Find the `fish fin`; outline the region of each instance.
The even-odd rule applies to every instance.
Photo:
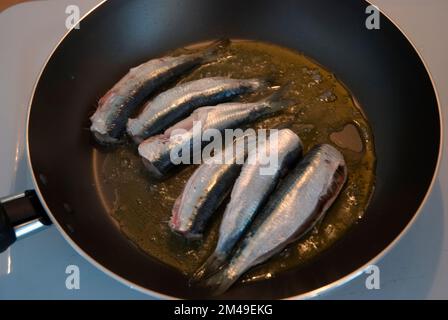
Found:
[[[106,133],[107,134],[103,134],[98,132],[91,129],[89,129],[93,132],[93,136],[96,143],[103,147],[112,147],[124,143],[124,139],[122,138],[115,138]]]
[[[195,271],[195,272],[192,277],[191,282],[194,283],[198,282],[202,280],[210,277],[217,272],[218,272],[225,262],[225,255],[215,252]]]
[[[143,164],[144,164],[147,171],[150,175],[152,177],[156,179],[162,179],[164,176],[164,174],[150,161],[143,157],[142,158]]]
[[[288,108],[297,104],[297,102],[293,100],[285,98],[285,93],[289,91],[290,85],[286,85],[278,88],[270,95],[264,99],[264,102],[268,103],[274,113],[275,112]]]
[[[229,289],[235,282],[239,277],[229,277],[227,270],[225,268],[210,276],[199,284],[209,290],[212,296],[217,296],[223,293]]]
[[[229,46],[232,40],[228,39],[220,39],[213,42],[205,48],[202,54],[203,54],[203,58],[205,63],[213,62],[217,60],[217,58],[219,51]]]

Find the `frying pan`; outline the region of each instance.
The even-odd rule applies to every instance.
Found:
[[[415,48],[388,18],[381,14],[379,30],[370,30],[365,27],[367,2],[357,0],[345,1],[319,0],[248,1],[228,0],[131,0],[103,2],[81,21],[80,30],[72,29],[60,43],[47,62],[36,85],[28,116],[27,147],[35,190],[3,200],[0,211],[0,245],[3,250],[19,235],[42,224],[54,224],[77,251],[101,270],[126,284],[153,296],[165,298],[208,298],[207,292],[189,286],[185,276],[142,252],[123,235],[111,218],[96,189],[93,168],[93,147],[88,127],[88,117],[97,101],[130,67],[175,48],[207,40],[225,37],[265,41],[304,52],[333,72],[348,86],[363,107],[373,129],[377,157],[376,188],[364,218],[334,245],[304,266],[284,272],[271,279],[234,286],[220,298],[264,298],[310,297],[340,285],[362,272],[367,265],[375,262],[390,249],[414,221],[432,186],[440,158],[441,140],[441,117],[436,93],[430,76]]]

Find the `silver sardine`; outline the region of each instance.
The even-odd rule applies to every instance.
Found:
[[[160,135],[154,136],[146,140],[139,145],[138,151],[144,163],[151,174],[156,177],[163,177],[176,165],[173,161],[173,155],[180,158],[182,157],[182,150],[200,150],[202,146],[197,144],[202,144],[202,135],[208,129],[215,129],[222,132],[226,129],[232,129],[244,126],[264,116],[270,115],[278,111],[291,105],[291,102],[282,100],[277,92],[269,97],[260,101],[253,103],[226,103],[211,107],[203,107],[198,109],[187,118],[165,131],[165,133]],[[200,125],[201,130],[194,130],[193,124]],[[177,129],[183,129],[184,133],[176,134]]]
[[[270,135],[268,139],[263,140],[259,139],[256,152],[250,152],[231,193],[231,199],[225,210],[220,227],[219,234],[219,238],[214,252],[194,275],[195,280],[205,277],[216,272],[225,261],[230,254],[236,243],[244,234],[256,215],[264,205],[277,184],[281,176],[285,174],[290,168],[296,164],[302,153],[303,146],[301,140],[295,133],[288,129],[282,129]],[[268,171],[262,171],[268,169],[267,158],[263,160],[263,155],[268,154],[276,154],[276,164]]]
[[[249,136],[244,136],[237,139],[239,142],[243,139],[247,140],[244,145],[238,147],[236,143],[232,144],[225,149],[228,153],[230,147],[231,154],[226,158],[225,152],[220,152],[218,156],[222,162],[206,162],[199,166],[187,182],[182,193],[177,199],[173,207],[172,214],[169,225],[172,231],[182,235],[188,239],[194,239],[201,238],[207,222],[228,195],[240,172],[249,150],[254,148],[255,136],[250,136],[253,138],[244,138]]]
[[[245,272],[252,267],[265,261],[281,251],[290,243],[301,237],[314,227],[317,222],[322,219],[325,213],[332,204],[339,194],[347,178],[347,171],[345,162],[341,153],[332,146],[324,144],[314,147],[284,180],[255,220],[247,235],[239,244],[231,260],[224,268],[205,280],[204,284],[212,289],[215,294],[223,293]]]
[[[242,94],[252,92],[267,87],[267,82],[259,79],[233,79],[225,77],[210,77],[184,83],[174,87],[162,93],[146,104],[143,110],[137,118],[129,119],[127,126],[128,135],[137,143],[141,143],[145,139],[161,132],[183,119],[196,109],[203,106],[209,106],[228,101]]]
[[[133,68],[100,99],[97,110],[91,117],[91,131],[98,142],[105,145],[112,144],[116,144],[122,141],[122,135],[125,131],[127,122],[129,118],[144,101],[148,96],[163,85],[177,78],[187,72],[206,63],[216,60],[219,49],[229,44],[229,40],[221,40],[213,43],[204,50],[196,53],[182,55],[173,57],[171,56],[154,59]]]

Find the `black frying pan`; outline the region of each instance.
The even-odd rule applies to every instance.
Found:
[[[104,3],[82,20],[80,29],[69,32],[50,58],[37,84],[31,106],[28,125],[28,151],[37,195],[51,220],[75,249],[101,269],[122,281],[152,295],[191,298],[208,297],[205,293],[189,287],[185,276],[149,257],[130,243],[113,222],[100,201],[93,176],[92,147],[88,125],[88,116],[96,102],[130,67],[175,48],[220,37],[254,39],[273,43],[301,51],[318,61],[336,74],[351,90],[361,103],[373,128],[377,155],[377,169],[376,190],[364,218],[336,244],[307,265],[281,274],[276,278],[232,287],[223,297],[228,298],[282,298],[296,296],[307,297],[342,283],[368,264],[384,254],[415,218],[432,185],[440,154],[441,132],[439,108],[433,85],[426,69],[415,49],[391,21],[381,15],[380,30],[368,30],[365,26],[367,3],[359,0],[345,1],[322,0],[282,1],[263,0],[251,1],[225,0],[142,0],[122,1],[115,0]],[[0,241],[3,249],[15,239],[13,227],[45,213],[32,191],[27,196],[3,205],[0,211]]]

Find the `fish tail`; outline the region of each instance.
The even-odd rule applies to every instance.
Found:
[[[265,102],[269,105],[271,109],[269,113],[272,113],[277,112],[297,104],[297,102],[291,99],[285,98],[285,94],[287,93],[289,89],[289,85],[285,85],[276,89],[272,94],[264,99],[264,103]]]
[[[204,62],[212,62],[217,60],[218,55],[219,51],[229,46],[231,42],[230,39],[229,39],[223,38],[225,39],[219,39],[213,42],[204,49],[203,56]]]
[[[208,278],[201,282],[201,285],[209,290],[211,295],[216,296],[217,296],[223,293],[229,289],[234,283],[238,278],[239,277],[230,277],[228,271],[227,273],[227,269],[222,269]]]
[[[198,282],[202,280],[210,277],[214,274],[218,272],[225,262],[226,256],[223,254],[215,251],[196,271],[193,276],[191,280],[194,283]]]

